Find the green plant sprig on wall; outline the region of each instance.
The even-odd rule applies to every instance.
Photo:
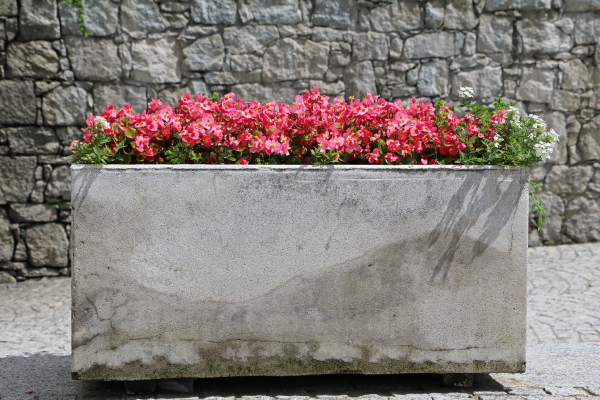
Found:
[[[64,4],[67,6],[77,7],[77,19],[80,29],[81,33],[86,37],[88,36],[87,30],[85,29],[84,20],[84,12],[82,4],[82,0],[64,0]]]

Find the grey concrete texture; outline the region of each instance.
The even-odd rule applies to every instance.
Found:
[[[443,166],[432,167],[312,166],[74,166],[72,170],[73,353],[72,369],[77,379],[135,380],[157,378],[250,375],[293,375],[346,372],[377,373],[422,372],[519,372],[525,367],[526,305],[527,169],[517,168]]]

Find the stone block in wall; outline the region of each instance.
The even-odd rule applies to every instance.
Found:
[[[60,82],[53,81],[49,82],[40,81],[36,81],[35,84],[35,95],[38,96],[40,95],[48,92],[59,86],[60,86]]]
[[[58,17],[57,0],[21,0],[19,15],[19,38],[23,41],[27,41],[41,39],[59,39],[61,36],[60,25]]]
[[[434,0],[426,3],[425,6],[425,16],[424,14],[425,25],[427,28],[436,29],[440,28],[444,22],[444,0]]]
[[[22,127],[14,127],[6,129],[10,148],[13,153],[19,155],[56,154],[59,150],[59,143],[56,135],[53,129],[49,128],[32,126],[24,126]]]
[[[242,55],[233,55],[230,57],[231,67],[232,72],[247,72],[262,68],[262,61],[261,57],[249,54],[244,54]]]
[[[576,242],[600,241],[600,209],[597,202],[584,196],[578,196],[569,200],[565,213],[565,233]]]
[[[96,84],[93,89],[94,109],[96,113],[101,112],[108,104],[113,104],[117,110],[126,104],[130,104],[134,112],[140,113],[147,108],[147,92],[146,87],[121,84]]]
[[[36,101],[33,82],[26,81],[0,80],[0,120],[4,124],[16,124],[31,125],[36,123]]]
[[[260,24],[275,24],[279,25],[284,24],[296,24],[302,22],[302,15],[300,7],[300,2],[297,0],[280,0],[276,1],[268,0],[245,0],[246,8],[246,19],[254,19]],[[231,0],[234,5],[236,4]]]
[[[568,152],[567,143],[568,145],[565,115],[560,112],[553,112],[551,113],[544,113],[539,115],[546,123],[548,129],[554,129],[558,136],[559,140],[555,145],[553,150],[546,162],[550,164],[566,164],[568,160]]]
[[[311,40],[315,42],[349,42],[352,40],[353,34],[352,32],[339,30],[325,27],[313,27],[312,31]]]
[[[18,15],[18,7],[17,0],[0,0],[0,16],[2,16],[13,17]]]
[[[291,104],[299,93],[299,92],[296,88],[280,85],[275,85],[247,84],[239,84],[241,85],[236,85],[231,88],[232,92],[243,100],[249,101],[253,100],[264,103],[272,101],[281,102]]]
[[[197,40],[189,46],[183,49],[183,63],[186,68],[191,71],[201,71],[218,70],[222,68],[224,57],[224,45],[220,35],[216,34],[208,37],[202,38]]]
[[[235,0],[222,0],[218,1],[208,0],[192,0],[191,5],[191,16],[194,22],[204,24],[210,24],[214,25],[221,24],[231,25],[235,24],[236,20],[237,7]]]
[[[360,33],[354,36],[352,43],[352,58],[354,61],[377,60],[381,60],[386,61],[389,57],[389,43],[388,36],[383,34],[372,32]]]
[[[69,263],[69,241],[64,229],[61,224],[53,223],[38,225],[27,228],[25,232],[25,240],[29,254],[28,263],[35,267],[66,267]]]
[[[178,101],[184,93],[189,93],[194,100],[197,94],[202,94],[200,93],[209,94],[209,89],[205,82],[200,80],[192,80],[189,84],[182,87],[174,86],[176,87],[168,87],[158,92],[158,96],[163,104],[167,104],[173,107],[178,106]]]
[[[471,30],[477,26],[478,21],[473,8],[473,0],[451,0],[446,4],[444,16],[444,29],[467,30]]]
[[[71,197],[71,176],[69,166],[60,166],[54,169],[53,169],[51,177],[46,187],[45,193],[46,201],[49,202],[56,202],[61,200],[66,200],[70,201]]]
[[[554,24],[550,22],[526,18],[516,23],[517,30],[521,38],[523,50],[526,55],[541,53],[555,53],[568,51],[573,47],[574,43],[573,39],[568,35],[563,32]]]
[[[540,200],[546,212],[546,217],[539,232],[544,240],[551,240],[555,242],[560,242],[561,238],[561,232],[565,211],[565,207],[563,199],[554,193],[547,191],[542,191],[540,194]]]
[[[81,88],[74,86],[60,86],[46,94],[43,99],[43,113],[46,124],[51,126],[78,125],[84,126],[88,109],[87,102],[87,92]]]
[[[233,55],[238,54],[257,53],[262,54],[265,50],[279,39],[279,32],[276,26],[272,25],[261,25],[259,26],[228,27],[224,29],[223,38],[224,45],[229,53]]]
[[[335,97],[340,95],[345,92],[345,86],[344,82],[340,81],[328,83],[323,81],[311,80],[308,85],[310,90],[315,86],[319,88],[320,93],[329,96],[333,99]]]
[[[235,74],[227,71],[213,71],[215,72],[210,72],[204,75],[204,79],[208,85],[227,85],[225,86],[233,85],[239,83],[238,79],[233,75]]]
[[[117,33],[117,28],[119,20],[119,5],[111,0],[86,0],[82,2],[84,26],[89,36],[109,36]],[[77,17],[79,12],[78,7],[67,5],[62,1],[58,0],[62,35],[82,35]]]
[[[6,262],[11,261],[13,256],[14,244],[14,238],[12,233],[10,229],[10,222],[8,218],[4,209],[0,209],[0,262]]]
[[[7,77],[26,77],[42,79],[46,78],[51,79],[56,77],[59,70],[59,59],[50,42],[44,41],[33,41],[24,43],[18,42],[13,42],[9,45],[7,50],[6,71]]]
[[[420,95],[429,96],[448,96],[449,72],[446,60],[435,60],[422,64],[419,73],[417,84],[418,91]]]
[[[29,201],[33,203],[43,203],[44,201],[44,194],[46,186],[46,182],[42,180],[37,180],[34,187],[33,191],[32,191],[30,196]]]
[[[176,83],[181,81],[181,54],[179,45],[174,37],[166,37],[159,39],[147,39],[134,42],[132,46],[132,57],[133,61],[132,76],[137,81],[149,83]]]
[[[190,9],[190,4],[186,2],[168,1],[164,2],[160,2],[160,7],[161,11],[168,13],[182,13]]]
[[[587,12],[600,11],[600,3],[596,0],[567,0],[564,5],[566,12]]]
[[[554,71],[532,68],[524,68],[521,76],[520,83],[517,90],[516,95],[517,100],[529,101],[539,103],[550,103],[552,98],[555,75]]]
[[[582,161],[600,160],[600,130],[598,126],[598,121],[596,121],[584,124],[579,134],[579,138],[577,146],[582,158]]]
[[[118,47],[111,39],[100,39],[72,36],[67,36],[65,40],[68,56],[76,78],[79,80],[92,81],[110,81],[115,80],[121,77],[122,71],[121,62],[118,55]]]
[[[135,39],[143,38],[152,33],[158,33],[163,32],[170,27],[170,24],[160,12],[159,7],[154,1],[142,0],[123,0],[121,4],[120,20],[122,29]]]
[[[407,59],[415,59],[437,57],[443,58],[455,56],[461,53],[464,40],[464,34],[460,33],[438,32],[434,33],[423,33],[406,39],[404,46],[404,53]]]
[[[26,267],[17,271],[18,276],[29,278],[52,277],[56,277],[61,275],[60,269],[58,268],[38,267],[40,268],[30,267]]]
[[[491,53],[511,53],[512,51],[513,22],[510,18],[498,17],[494,15],[487,14],[480,16],[479,23],[477,45],[477,51],[488,54]]]
[[[572,14],[571,17],[574,23],[573,35],[576,43],[579,45],[584,44],[595,44],[600,42],[600,19],[596,14],[590,13],[581,13],[579,14]]]
[[[420,29],[425,27],[425,23],[419,2],[408,0],[392,0],[390,6],[381,1],[382,6],[377,7],[369,11],[369,20],[371,29],[378,32],[406,31]],[[443,17],[443,7],[442,9],[442,19]]]
[[[178,41],[179,41],[182,47],[187,47],[199,38],[214,34],[219,32],[218,28],[214,26],[203,26],[193,25],[195,26],[190,26],[184,29],[178,37]]]
[[[364,61],[352,65],[345,70],[343,74],[343,79],[345,86],[345,91],[346,97],[353,96],[361,99],[365,97],[367,93],[376,94],[377,90],[375,82],[375,77],[372,64],[370,61]]]
[[[295,38],[299,36],[304,36],[309,37],[312,33],[312,29],[304,24],[300,23],[295,25],[279,25],[278,28],[280,37],[290,37]]]
[[[171,28],[171,29],[175,29],[177,30],[185,28],[188,24],[189,23],[189,19],[183,14],[167,14],[169,15],[165,15],[165,17],[170,24]]]
[[[7,272],[3,271],[0,271],[0,284],[9,283],[17,283],[17,281],[12,275]]]
[[[563,72],[563,77],[561,87],[562,89],[575,91],[580,90],[585,90],[591,88],[591,83],[589,79],[589,71],[585,64],[579,59],[575,59],[567,62],[560,62],[559,67]]]
[[[570,167],[563,165],[554,165],[546,177],[544,188],[557,194],[568,194],[570,195],[585,192],[590,181],[594,173],[594,168],[590,165],[583,165]]]
[[[37,164],[37,158],[33,156],[10,157],[0,156],[0,175],[3,179],[0,179],[0,204],[5,204],[8,202],[26,202],[28,199],[35,185],[35,171]]]
[[[325,26],[338,29],[350,29],[354,28],[357,17],[357,8],[356,1],[352,0],[331,0],[329,1],[319,1],[315,2],[315,7],[313,13],[313,24],[317,26]]]
[[[574,24],[572,19],[567,17],[564,17],[554,22],[555,25],[565,33],[567,34],[571,34],[574,28]]]
[[[12,221],[17,222],[53,222],[57,220],[57,209],[51,204],[42,204],[20,203],[10,203],[8,212]]]
[[[544,10],[550,10],[552,7],[552,0],[486,0],[484,10],[489,12],[492,11],[501,11],[514,9],[527,11]]]
[[[568,137],[567,141],[567,145],[569,156],[569,164],[572,165],[579,163],[581,160],[581,153],[577,146],[578,144],[579,134],[581,130],[581,125],[574,115],[570,115],[566,120],[567,123],[566,128]]]
[[[267,83],[303,79],[322,79],[327,69],[327,63],[329,50],[329,46],[308,40],[302,43],[290,38],[284,38],[275,43],[272,47],[268,48],[263,57],[263,71],[262,80]]]
[[[502,68],[487,66],[478,70],[460,72],[453,76],[452,85],[454,91],[451,95],[456,96],[459,88],[465,86],[474,88],[475,97],[479,99],[492,99],[499,96],[502,89]]]
[[[575,112],[579,109],[581,102],[581,96],[576,93],[558,89],[553,92],[551,101],[550,105],[551,109],[566,112]]]

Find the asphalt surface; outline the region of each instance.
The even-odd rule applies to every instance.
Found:
[[[527,372],[523,374],[477,374],[472,389],[445,389],[434,375],[422,374],[395,376],[373,376],[345,375],[302,377],[199,379],[192,381],[164,381],[152,396],[126,396],[123,384],[118,382],[83,382],[70,380],[70,282],[68,278],[0,285],[0,399],[123,399],[156,398],[228,400],[236,398],[243,400],[341,400],[353,398],[364,400],[450,400],[459,398],[481,400],[577,400],[600,400],[600,244],[583,244],[529,249],[529,285]],[[189,393],[171,390],[176,386],[192,389]]]

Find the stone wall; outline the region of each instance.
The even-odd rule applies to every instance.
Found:
[[[600,78],[598,42],[600,38],[600,0],[442,0],[420,1],[380,0],[159,0],[83,0],[84,26],[89,36],[82,36],[77,19],[78,10],[58,0],[0,0],[0,282],[69,274],[70,173],[64,157],[69,143],[76,138],[88,112],[97,112],[110,103],[120,106],[128,102],[139,112],[152,97],[173,105],[182,93],[212,92],[221,94],[231,90],[244,99],[292,101],[295,94],[316,84],[328,96],[363,96],[367,91],[390,99],[415,97],[458,103],[457,90],[461,85],[474,87],[479,100],[488,103],[497,95],[514,102],[522,111],[541,115],[562,138],[548,163],[531,169],[532,178],[544,187],[543,202],[549,217],[541,232],[544,244],[595,241],[600,239],[600,139]],[[531,219],[530,245],[540,245],[540,238]]]

